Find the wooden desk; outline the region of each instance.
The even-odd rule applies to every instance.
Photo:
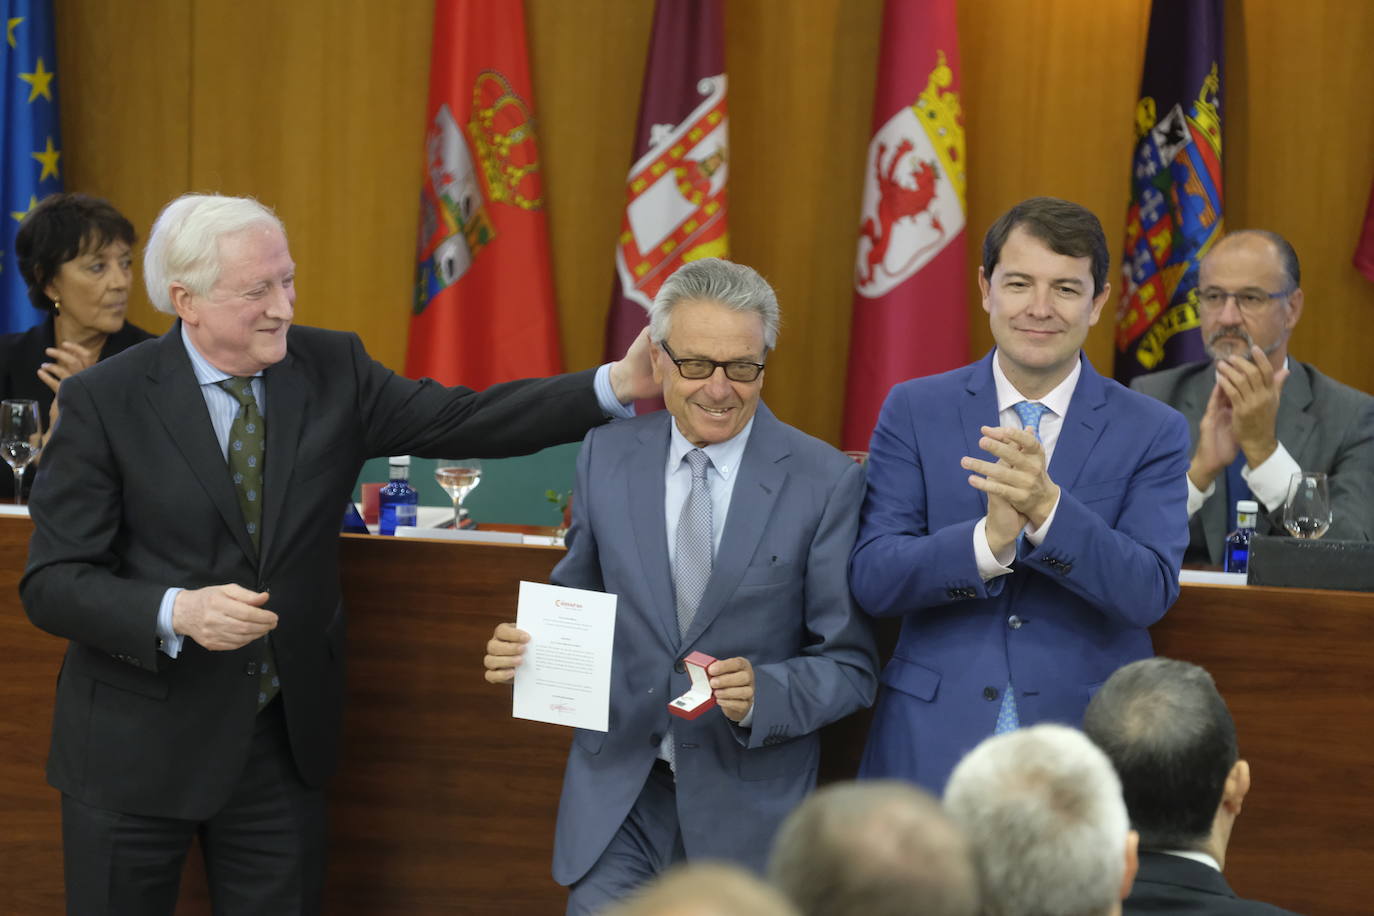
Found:
[[[557,727],[509,719],[509,691],[488,686],[481,677],[482,648],[495,623],[512,617],[517,580],[546,578],[561,550],[346,536],[341,541],[345,591],[350,606],[348,698],[341,770],[331,792],[331,856],[325,913],[562,913],[564,894],[549,877],[552,835],[568,734]],[[1251,763],[1255,783],[1232,842],[1226,875],[1238,892],[1311,914],[1360,914],[1374,894],[1368,863],[1374,860],[1374,731],[1374,696],[1364,682],[1374,655],[1374,594],[1188,585],[1155,636],[1158,652],[1202,664],[1213,673],[1239,724],[1242,753]],[[43,780],[54,679],[63,648],[60,642],[30,626],[15,593],[27,550],[28,520],[0,517],[0,649],[9,666],[0,688],[0,913],[55,914],[62,911],[58,796]],[[856,716],[828,730],[823,768],[827,779],[852,775],[866,721]],[[194,861],[180,913],[207,913]]]

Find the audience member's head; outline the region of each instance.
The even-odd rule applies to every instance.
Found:
[[[1092,700],[1085,715],[1084,731],[1107,755],[1118,772],[1131,822],[1139,834],[1141,849],[1207,852],[1222,863],[1231,826],[1249,787],[1249,767],[1238,755],[1236,732],[1232,718],[1209,673],[1194,664],[1165,658],[1152,658],[1130,664],[1115,672]]]
[[[1119,912],[1120,901],[1129,890],[1136,870],[1136,838],[1130,828],[1118,780],[1107,758],[1081,732],[1059,725],[1044,724],[988,738],[957,765],[946,788],[945,807],[968,837],[982,888],[983,912],[989,916],[1102,916]]]
[[[933,797],[906,783],[891,781],[835,784],[815,792],[784,822],[774,843],[768,876],[806,916],[902,916],[916,912],[924,916],[974,916],[978,911],[977,883],[966,840]]]
[[[602,912],[599,916],[797,916],[796,912],[778,892],[753,875],[733,865],[712,863],[694,863],[669,869],[633,896]]]

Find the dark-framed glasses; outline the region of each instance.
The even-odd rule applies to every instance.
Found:
[[[1199,293],[1199,302],[1202,308],[1208,311],[1221,311],[1229,300],[1234,299],[1239,309],[1244,313],[1253,314],[1258,313],[1267,307],[1273,300],[1285,298],[1292,294],[1293,289],[1272,293],[1258,289],[1249,289],[1233,292],[1217,288],[1208,288]]]
[[[711,377],[717,367],[722,368],[728,380],[742,383],[755,381],[765,368],[765,364],[745,361],[728,361],[724,362],[698,358],[678,359],[664,341],[658,344],[676,366],[683,378],[691,380],[702,380]]]

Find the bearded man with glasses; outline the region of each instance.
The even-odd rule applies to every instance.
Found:
[[[1139,376],[1131,386],[1178,409],[1189,420],[1192,455],[1188,472],[1190,547],[1184,559],[1221,565],[1226,534],[1235,527],[1236,500],[1253,498],[1262,505],[1257,531],[1261,534],[1284,534],[1281,515],[1291,475],[1302,471],[1327,473],[1334,518],[1327,534],[1331,538],[1367,540],[1374,536],[1374,398],[1325,376],[1314,367],[1288,357],[1288,341],[1305,308],[1298,257],[1290,243],[1272,231],[1248,230],[1229,234],[1216,243],[1200,265],[1198,307],[1203,341],[1211,360]]]

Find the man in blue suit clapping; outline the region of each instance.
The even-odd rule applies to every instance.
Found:
[[[1120,665],[1153,654],[1147,627],[1160,619],[1178,596],[1178,569],[1188,538],[1184,474],[1188,464],[1188,431],[1181,414],[1097,374],[1080,349],[1108,297],[1108,251],[1098,218],[1076,203],[1036,197],[1018,204],[996,222],[985,236],[979,281],[996,348],[982,360],[960,369],[895,385],[882,410],[870,446],[868,489],[849,574],[857,602],[871,615],[903,617],[899,643],[882,676],[878,704],[860,776],[907,778],[939,794],[955,762],[987,735],[1049,720],[1078,725],[1092,693]]]

